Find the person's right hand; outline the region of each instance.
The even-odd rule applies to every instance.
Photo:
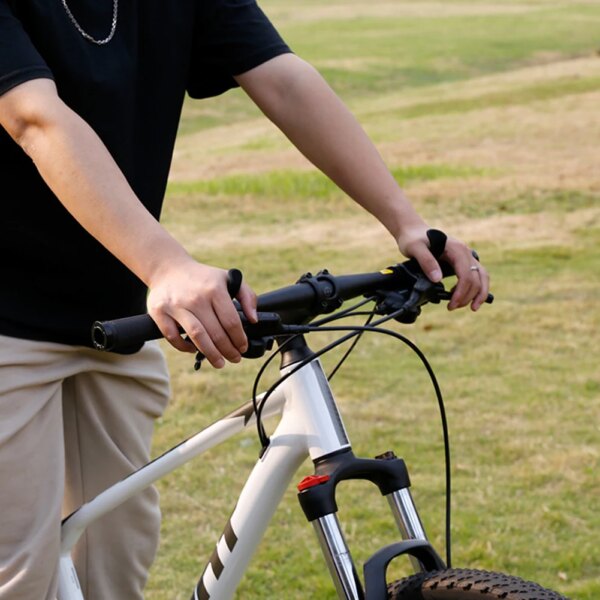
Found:
[[[186,352],[201,351],[213,367],[222,368],[225,364],[225,359],[234,363],[240,362],[242,353],[247,350],[248,344],[240,319],[227,290],[227,271],[199,263],[191,259],[183,264],[170,267],[151,283],[147,304],[149,313],[165,337],[176,349]],[[249,286],[243,283],[236,297],[240,303],[246,317],[252,322],[256,322],[256,296]],[[190,341],[184,340],[179,332],[179,325],[188,335]]]
[[[451,237],[447,237],[444,252],[440,258],[452,266],[457,277],[457,285],[453,288],[451,300],[448,304],[448,309],[453,310],[464,307],[470,304],[472,310],[477,311],[483,304],[488,296],[490,279],[487,271],[483,265],[474,258],[472,251],[464,242]],[[424,223],[419,227],[406,228],[397,241],[401,252],[408,257],[414,257],[431,281],[438,282],[442,280],[442,272],[439,263],[431,253],[427,236],[428,227]]]

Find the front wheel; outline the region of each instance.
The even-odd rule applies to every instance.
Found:
[[[493,600],[497,599],[512,600],[569,600],[564,596],[544,588],[535,583],[515,577],[493,572],[464,569],[447,569],[447,570],[422,573],[388,584],[388,600]]]

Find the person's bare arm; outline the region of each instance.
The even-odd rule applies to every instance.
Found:
[[[426,237],[427,225],[414,209],[390,173],[374,146],[356,120],[315,69],[293,54],[283,54],[235,78],[253,100],[305,156],[350,196],[371,213],[385,226],[395,239],[401,252],[408,256],[414,256],[431,279],[437,281],[442,277],[439,265],[429,251]],[[472,310],[477,310],[488,295],[489,278],[482,265],[477,272],[470,269],[477,264],[468,247],[457,239],[449,238],[443,258],[453,265],[459,280],[448,308],[453,309],[471,304]]]
[[[178,332],[177,324],[181,325],[214,366],[224,366],[223,357],[236,363],[248,345],[236,312],[226,291],[226,272],[198,263],[190,257],[184,249],[149,213],[136,196],[108,151],[94,131],[58,97],[54,83],[48,79],[36,79],[20,85],[0,96],[0,123],[33,161],[47,184],[75,219],[151,289],[148,301],[149,312],[169,341],[180,350],[193,351],[192,345],[183,341]],[[254,310],[255,298],[250,288],[244,285],[238,297],[249,317]]]

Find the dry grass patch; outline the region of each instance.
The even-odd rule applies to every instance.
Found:
[[[585,58],[548,65],[530,67],[509,73],[489,76],[451,85],[447,84],[392,94],[354,107],[359,119],[375,139],[386,161],[392,165],[440,163],[490,167],[498,172],[484,184],[498,188],[536,186],[543,180],[545,186],[598,190],[597,166],[597,141],[600,137],[600,91],[564,95],[560,97],[519,103],[518,94],[523,85],[550,84],[554,81],[600,78],[600,58]],[[181,137],[178,141],[171,176],[175,182],[211,178],[233,173],[259,173],[285,168],[307,169],[311,166],[265,118],[219,127]],[[500,92],[509,94],[515,89],[515,103],[503,106],[480,107],[457,113],[424,115],[411,119],[393,116],[394,112],[427,102],[449,102],[482,98]],[[264,140],[266,148],[252,149],[251,144]]]

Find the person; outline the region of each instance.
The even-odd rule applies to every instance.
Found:
[[[2,211],[0,311],[0,461],[2,526],[0,530],[0,598],[14,600],[52,599],[56,597],[60,518],[148,460],[153,422],[163,411],[169,394],[166,367],[158,346],[151,342],[126,355],[104,354],[91,348],[90,326],[93,321],[149,312],[171,345],[185,353],[200,349],[214,368],[239,362],[248,342],[226,288],[226,271],[194,260],[158,222],[184,95],[205,99],[239,85],[307,158],[385,226],[404,255],[415,257],[432,281],[441,279],[440,267],[427,246],[427,225],[405,197],[361,127],[316,70],[292,52],[254,0],[129,0],[0,0],[0,171],[2,183]],[[85,599],[140,599],[158,539],[159,515],[156,491],[148,490],[92,525],[74,549],[74,558]],[[450,237],[443,258],[453,265],[459,279],[448,307],[479,309],[488,292],[488,274],[463,243]],[[256,296],[245,282],[236,296],[249,319],[256,319]],[[188,341],[179,334],[178,324],[188,333]]]

